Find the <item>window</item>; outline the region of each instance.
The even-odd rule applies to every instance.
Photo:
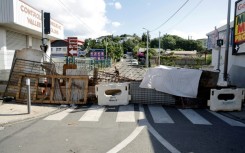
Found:
[[[61,48],[56,48],[56,52],[60,52],[61,50]]]

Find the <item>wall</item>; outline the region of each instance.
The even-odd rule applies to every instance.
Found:
[[[228,68],[227,70],[228,74],[229,80],[232,85],[236,85],[237,87],[241,87],[245,88],[245,55],[232,55],[232,47],[233,46],[229,45]],[[217,69],[218,61],[218,55],[219,49],[216,45],[216,47],[213,45],[211,44],[215,42],[211,42],[214,41],[215,41],[213,37],[214,31],[207,34],[209,37],[209,49],[212,49],[212,67],[213,65],[215,70]],[[221,52],[220,57],[221,55],[220,62],[220,73],[223,77],[224,72],[224,68],[225,50],[225,41],[224,44],[221,48]],[[226,31],[224,31],[223,26],[221,31],[219,31],[219,37],[225,40],[227,39],[224,36]],[[232,40],[229,41],[230,45]]]
[[[14,18],[13,11],[13,0],[1,0],[0,11],[0,23],[8,23],[13,21],[13,16]]]
[[[6,31],[2,28],[0,26],[0,70],[5,68],[5,63],[4,65],[6,50]]]

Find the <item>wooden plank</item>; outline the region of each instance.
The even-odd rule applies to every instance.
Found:
[[[34,91],[33,94],[34,92],[33,99],[34,100],[36,100],[38,92],[38,85],[39,79],[37,77],[35,83],[34,87]]]
[[[18,81],[17,88],[18,86],[18,92],[16,94],[16,99],[20,98],[20,95],[22,86],[22,82],[23,76],[21,76]]]
[[[67,87],[68,91],[67,90],[66,101],[69,105],[71,94],[71,88],[72,80],[70,77],[68,83]]]
[[[55,82],[55,78],[52,78],[51,82],[52,80],[52,84],[50,90],[50,103],[53,103],[54,99],[54,92]]]
[[[20,73],[19,76],[28,77],[35,78],[39,77],[38,78],[42,77],[45,78],[57,78],[57,79],[61,78],[64,79],[62,78],[67,79],[71,78],[74,79],[87,79],[90,77],[87,75],[83,75],[77,76],[71,75],[67,76],[61,75],[46,75],[34,74],[30,74]]]
[[[88,80],[83,81],[85,82],[84,85],[84,100],[83,104],[86,104],[87,103],[88,91]]]

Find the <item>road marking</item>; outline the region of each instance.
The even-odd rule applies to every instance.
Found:
[[[245,127],[245,124],[243,123],[232,119],[222,115],[215,112],[209,111],[211,113],[225,122],[232,126],[234,126]]]
[[[120,106],[117,114],[116,122],[135,122],[135,116],[134,109],[134,105],[127,105],[123,106]]]
[[[164,109],[163,107],[158,105],[159,106],[155,105],[148,105],[148,107],[152,116],[153,119],[155,123],[174,123],[174,121],[172,119]]]
[[[142,125],[148,126],[147,127],[149,131],[150,132],[154,135],[157,140],[172,153],[180,153],[180,151],[178,150],[173,146],[158,133],[150,124],[145,117],[144,113],[145,115],[144,109],[142,105],[139,106],[139,111],[143,113],[139,114],[143,116],[139,116],[141,117],[141,120],[139,120],[139,124]]]
[[[88,109],[90,110],[87,110],[85,114],[78,120],[81,121],[93,121],[91,122],[95,121],[99,121],[99,120],[101,116],[104,111],[104,107],[103,106],[93,105]]]
[[[50,115],[43,119],[46,120],[61,120],[67,116],[70,112],[74,111],[74,109],[69,109],[69,108],[61,112],[51,115]]]
[[[106,153],[116,153],[123,149],[124,148],[134,140],[140,133],[144,128],[144,126],[140,126],[142,127],[136,127],[136,129],[125,139],[113,148]]]
[[[162,137],[159,134],[150,124],[147,120],[145,116],[145,114],[144,109],[142,105],[139,105],[139,120],[138,124],[139,124],[133,132],[125,139],[117,145],[107,152],[108,153],[116,153],[120,151],[133,141],[140,133],[146,126],[150,132],[155,136],[158,141],[172,153],[180,153],[180,151],[179,151],[168,142]]]
[[[197,113],[193,110],[191,109],[179,109],[180,112],[189,120],[194,124],[210,125],[212,125],[212,124]]]

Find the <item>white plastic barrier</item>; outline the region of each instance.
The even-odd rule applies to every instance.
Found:
[[[224,88],[226,89],[219,89],[221,90],[215,89],[211,89],[210,101],[209,101],[208,105],[210,106],[210,110],[215,111],[241,111],[242,101],[244,98],[244,94],[245,90],[241,88],[234,89],[228,88]]]
[[[95,92],[96,96],[98,99],[98,105],[107,105],[111,106],[120,105],[126,105],[128,104],[131,97],[129,94],[129,83],[111,83],[107,84],[103,84],[97,85],[95,87]]]

